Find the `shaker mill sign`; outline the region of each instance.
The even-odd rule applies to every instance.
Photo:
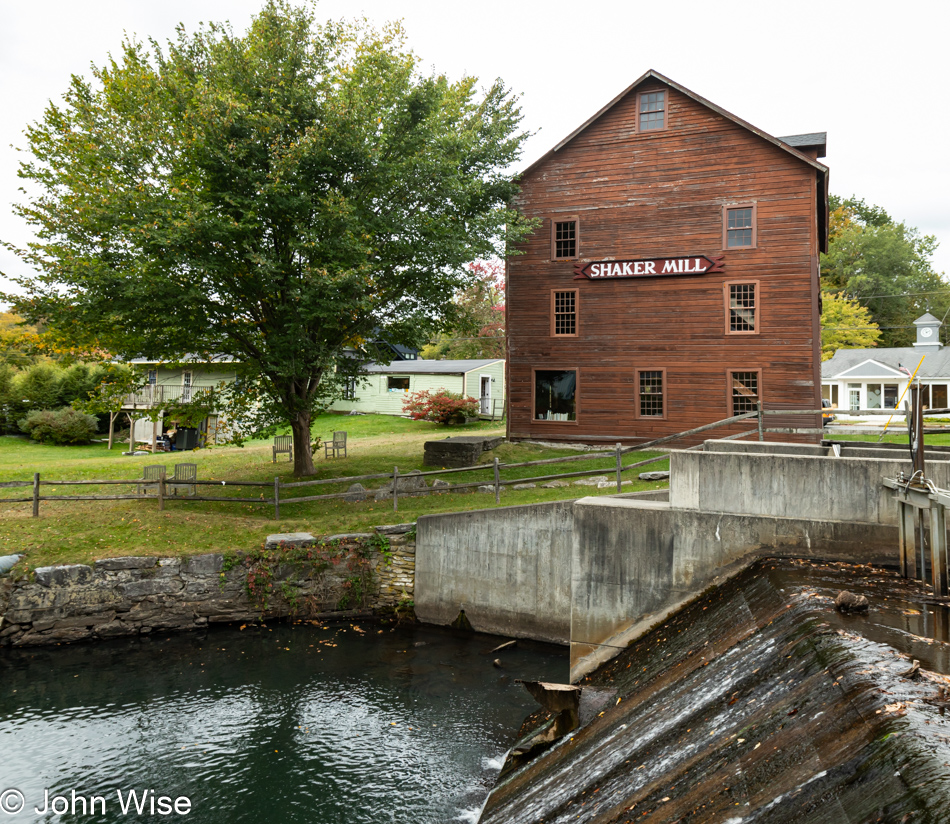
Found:
[[[659,258],[625,261],[598,261],[574,265],[574,279],[589,279],[593,280],[623,278],[698,275],[723,271],[724,256],[711,257],[699,256]]]

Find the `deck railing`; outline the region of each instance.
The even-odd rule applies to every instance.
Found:
[[[199,385],[188,386],[160,384],[150,384],[128,395],[124,398],[122,406],[130,408],[151,408],[158,407],[171,402],[191,402],[201,395],[210,393],[214,388],[213,386]]]

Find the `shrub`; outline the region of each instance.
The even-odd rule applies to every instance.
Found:
[[[413,393],[404,401],[403,410],[414,420],[425,420],[445,424],[456,422],[463,422],[466,417],[475,417],[478,413],[478,400],[472,397],[450,392],[446,390],[438,390],[434,392],[425,390]]]
[[[92,436],[96,434],[98,427],[97,419],[93,416],[85,414],[71,408],[65,408],[58,411],[48,410],[31,411],[19,424],[20,429],[36,441],[61,445],[85,444],[90,442]]]

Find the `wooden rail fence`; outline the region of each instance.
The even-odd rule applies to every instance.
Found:
[[[604,468],[541,475],[525,478],[503,479],[501,470],[615,458],[616,492],[622,492],[622,473],[670,458],[664,455],[623,465],[623,455],[662,446],[680,439],[744,421],[755,422],[756,428],[728,436],[729,440],[755,435],[762,441],[767,433],[817,434],[824,430],[816,427],[766,427],[767,416],[818,415],[829,410],[766,410],[758,403],[758,409],[626,448],[617,442],[615,449],[570,456],[507,464],[494,460],[493,464],[413,473],[413,479],[464,472],[492,472],[492,480],[450,484],[439,491],[450,492],[493,485],[496,503],[500,503],[501,487],[517,484],[541,482],[603,474]],[[141,500],[145,497],[156,497],[159,510],[164,510],[168,480],[163,476],[156,480],[133,479],[127,480],[45,480],[36,472],[31,481],[0,482],[0,488],[32,487],[30,497],[0,499],[0,503],[32,503],[32,517],[39,517],[41,502],[100,500]],[[176,501],[246,503],[273,506],[275,519],[280,519],[280,506],[345,498],[353,493],[343,492],[281,498],[281,491],[373,480],[393,481],[393,511],[398,511],[400,480],[406,478],[395,466],[392,472],[284,483],[278,476],[272,481],[217,481],[189,479],[187,485],[197,487],[242,487],[267,489],[273,497],[235,497],[208,495],[175,496]],[[155,488],[154,495],[133,494],[93,495],[41,495],[41,487],[99,486],[118,485]],[[855,410],[851,413],[903,416],[899,411]],[[420,491],[406,487],[402,495],[412,495]],[[927,414],[945,413],[949,410],[936,410]]]

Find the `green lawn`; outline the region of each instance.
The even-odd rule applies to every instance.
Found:
[[[838,434],[826,429],[824,437],[829,440],[854,441],[865,441],[871,446],[881,441],[880,433]],[[892,432],[896,428],[891,426],[883,438],[883,442],[908,445],[908,435],[904,425],[901,421],[899,426]],[[925,434],[925,445],[932,445],[937,446],[950,445],[950,433],[944,434]]]
[[[399,497],[399,511],[394,513],[392,501],[352,503],[336,500],[292,504],[287,498],[346,490],[347,484],[281,490],[281,521],[274,521],[272,505],[167,499],[163,513],[154,498],[131,501],[42,502],[40,519],[32,519],[30,503],[3,503],[4,499],[29,496],[30,488],[0,488],[0,554],[26,553],[29,566],[88,561],[103,557],[140,554],[184,555],[212,551],[249,549],[260,545],[268,533],[305,531],[320,535],[368,530],[375,525],[413,521],[422,514],[495,507],[494,496],[481,493],[450,493],[417,498]],[[272,463],[271,441],[253,441],[242,447],[219,447],[192,452],[141,456],[121,456],[124,446],[55,447],[13,437],[0,437],[0,482],[31,480],[36,471],[44,481],[137,479],[145,465],[163,462],[171,475],[174,462],[196,462],[199,479],[222,481],[294,481],[290,462]],[[423,442],[456,434],[504,434],[504,424],[486,422],[451,428],[383,415],[351,416],[326,415],[316,418],[312,432],[326,438],[335,428],[348,431],[348,458],[324,459],[322,450],[315,455],[316,479],[398,471],[431,470],[422,466]],[[592,487],[574,487],[561,489],[502,490],[502,507],[609,493]],[[532,445],[505,444],[481,459],[490,467],[494,457],[509,463],[580,454],[576,450],[546,448]],[[611,459],[502,470],[503,480],[597,468],[612,478],[616,462]],[[122,494],[136,490],[131,486],[43,486],[41,495]],[[270,488],[198,486],[198,495],[271,498]],[[491,470],[444,475],[449,482],[491,481]],[[635,482],[623,491],[661,488],[665,482],[640,482],[634,469],[623,476]],[[661,453],[648,452],[625,456],[625,464]],[[663,461],[645,469],[667,469]],[[385,481],[373,481],[363,485],[377,488]]]

